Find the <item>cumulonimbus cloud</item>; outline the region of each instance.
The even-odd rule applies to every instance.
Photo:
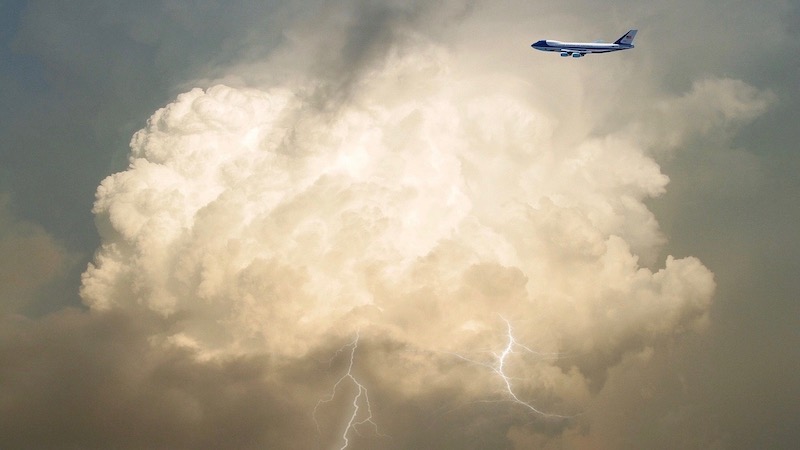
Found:
[[[568,413],[577,412],[596,386],[592,378],[616,364],[626,352],[641,350],[654,341],[704,324],[715,285],[712,274],[696,257],[669,258],[656,270],[639,263],[640,255],[652,260],[665,240],[644,201],[664,193],[668,180],[648,152],[655,140],[644,117],[640,125],[566,146],[554,136],[556,117],[500,85],[488,93],[477,76],[456,75],[446,50],[428,44],[413,52],[395,52],[363,76],[349,99],[334,109],[319,107],[313,83],[291,83],[256,89],[221,85],[188,91],[157,112],[133,138],[129,169],[106,178],[99,187],[94,210],[103,244],[83,277],[82,297],[95,310],[147,310],[180,320],[153,341],[197,348],[202,355],[265,353],[287,360],[303,358],[361,331],[362,338],[393,342],[404,351],[386,357],[397,363],[391,371],[376,362],[374,372],[407,396],[435,388],[446,367],[461,363],[485,368],[506,342],[506,323],[513,325],[516,340],[548,356],[515,368],[529,391],[551,396]],[[738,101],[704,106],[744,121],[763,108],[763,99],[751,92],[742,97],[739,81],[707,80],[684,99],[662,102],[662,110],[688,108],[692,98],[728,93]],[[482,379],[459,382],[475,398],[497,395],[496,373],[485,369]],[[678,131],[700,125],[678,121]]]

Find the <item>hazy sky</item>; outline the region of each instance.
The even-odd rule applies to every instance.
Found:
[[[560,449],[793,448],[800,439],[800,306],[799,209],[800,1],[559,2],[401,1],[88,1],[0,2],[0,424],[0,448]],[[534,51],[529,44],[542,38],[612,42],[630,28],[639,28],[634,50],[575,59]]]

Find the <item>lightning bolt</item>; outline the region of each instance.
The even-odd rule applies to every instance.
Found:
[[[511,322],[502,316],[499,317],[506,323],[506,344],[502,351],[498,352],[491,352],[494,358],[491,363],[477,361],[456,353],[449,353],[465,361],[487,368],[497,375],[502,382],[506,394],[512,402],[521,406],[533,413],[546,417],[553,418],[570,418],[573,416],[567,416],[546,412],[536,407],[531,403],[520,398],[514,388],[511,377],[506,373],[507,363],[510,356],[521,351],[541,357],[557,358],[559,354],[545,354],[535,351],[515,339]]]
[[[360,435],[358,427],[369,424],[373,429],[376,435],[386,437],[386,436],[380,433],[377,424],[373,419],[373,414],[370,403],[368,389],[357,379],[353,373],[356,352],[358,348],[360,336],[359,331],[357,331],[353,340],[338,350],[335,355],[331,358],[331,362],[340,354],[349,350],[349,358],[347,371],[337,380],[328,396],[318,401],[314,409],[312,416],[319,432],[320,428],[317,418],[317,412],[321,405],[332,402],[343,384],[349,383],[354,386],[356,391],[352,401],[352,409],[349,418],[341,436],[342,445],[339,450],[343,450],[349,447],[351,433],[354,432]]]

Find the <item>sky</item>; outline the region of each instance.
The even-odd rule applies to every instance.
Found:
[[[404,1],[180,1],[5,1],[0,4],[0,420],[0,448],[237,449],[708,449],[793,448],[800,439],[800,334],[798,224],[799,220],[800,3],[793,1],[560,2]],[[613,41],[633,27],[639,30],[633,50],[574,59],[536,51],[529,44],[540,39]]]

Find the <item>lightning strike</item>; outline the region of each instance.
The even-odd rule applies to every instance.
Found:
[[[349,382],[354,386],[356,391],[352,401],[352,410],[346,425],[341,435],[342,445],[338,450],[343,450],[349,447],[351,432],[359,434],[358,427],[363,425],[368,424],[372,427],[376,435],[385,437],[379,430],[377,424],[373,419],[373,415],[369,398],[368,389],[357,379],[353,373],[355,358],[355,354],[358,347],[360,336],[358,330],[353,340],[338,350],[331,360],[335,359],[337,355],[349,350],[349,358],[347,372],[337,380],[328,396],[318,401],[315,407],[312,415],[318,431],[320,432],[319,422],[317,420],[317,413],[320,406],[333,401],[341,385]]]
[[[545,417],[554,418],[570,418],[573,416],[568,416],[545,412],[535,406],[531,403],[520,398],[514,388],[512,381],[512,377],[506,373],[506,365],[509,357],[514,354],[520,351],[540,357],[558,358],[558,354],[544,354],[536,351],[517,341],[513,333],[513,328],[510,321],[505,318],[501,314],[500,318],[506,323],[506,344],[504,348],[501,352],[492,352],[494,359],[491,363],[477,361],[456,353],[451,353],[455,356],[465,361],[488,368],[498,376],[502,381],[504,387],[504,391],[513,403],[520,405],[531,412]]]

